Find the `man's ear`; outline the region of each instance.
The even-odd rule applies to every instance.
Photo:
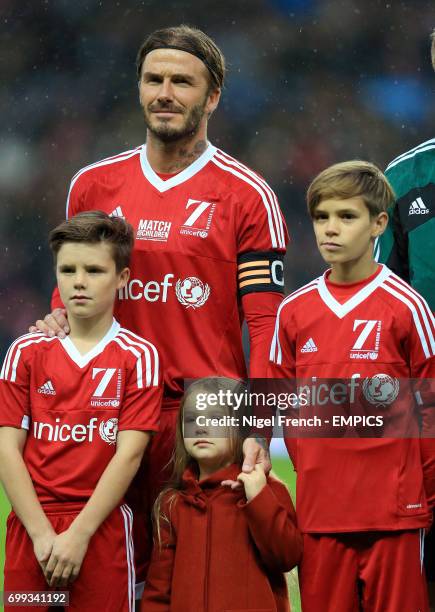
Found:
[[[220,87],[215,89],[211,90],[208,95],[208,99],[206,104],[205,111],[209,117],[215,111],[219,103],[221,95],[221,91]]]

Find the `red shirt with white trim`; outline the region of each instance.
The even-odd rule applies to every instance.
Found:
[[[81,355],[70,339],[51,338],[39,333],[27,334],[17,339],[9,348],[0,375],[0,425],[27,429],[28,433],[23,457],[41,503],[73,501],[86,501],[92,494],[102,474],[115,453],[117,431],[127,430],[158,431],[162,392],[162,386],[158,352],[151,343],[123,328],[115,320],[106,336],[87,354]]]
[[[212,145],[192,164],[182,171],[164,180],[149,166],[145,145],[91,165],[78,172],[72,180],[67,203],[67,217],[86,210],[99,209],[111,214],[125,217],[135,229],[136,241],[131,263],[131,276],[126,288],[120,291],[116,311],[117,318],[135,332],[148,338],[157,345],[165,363],[165,381],[168,395],[179,397],[183,390],[183,379],[214,375],[241,377],[246,375],[241,333],[243,310],[252,312],[254,341],[258,345],[267,337],[265,355],[253,359],[263,359],[265,371],[276,309],[282,298],[279,292],[283,290],[282,261],[271,263],[264,253],[284,254],[288,238],[286,228],[275,194],[261,177]],[[245,253],[260,253],[241,265],[238,258]],[[254,301],[251,294],[239,296],[251,288],[264,294]],[[267,290],[272,292],[273,313],[266,297]],[[59,306],[60,302],[56,296],[52,306]]]
[[[303,531],[317,533],[380,530],[414,529],[427,526],[430,521],[429,506],[434,503],[435,449],[434,438],[419,439],[421,425],[424,436],[433,435],[434,398],[427,386],[423,386],[417,403],[412,389],[406,380],[435,378],[435,320],[425,300],[383,265],[372,277],[352,287],[335,285],[328,280],[328,273],[306,285],[287,297],[279,307],[270,356],[270,376],[278,378],[300,379],[311,384],[311,397],[319,398],[316,414],[322,416],[322,402],[339,415],[346,405],[334,406],[341,397],[348,405],[351,394],[360,399],[368,414],[382,417],[382,437],[362,438],[353,422],[336,430],[341,437],[305,438],[290,441],[292,458],[297,470],[297,500],[298,524]],[[347,385],[346,393],[321,387],[319,379],[339,379]],[[331,420],[322,435],[334,435],[334,427]]]

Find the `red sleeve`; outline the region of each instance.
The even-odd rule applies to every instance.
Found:
[[[145,582],[145,586],[141,602],[141,612],[169,612],[170,608],[172,577],[175,557],[176,539],[172,522],[172,514],[174,511],[174,504],[171,505],[163,503],[163,512],[166,518],[161,518],[160,523],[160,545],[156,536],[150,564]]]
[[[51,307],[52,311],[57,308],[64,308],[64,305],[60,297],[60,294],[57,286],[56,286],[53,291],[51,301]]]
[[[237,226],[237,245],[239,254],[251,251],[267,251],[271,250],[285,252],[288,241],[288,234],[284,218],[280,209],[276,196],[272,190],[260,176],[252,172],[252,187],[248,185],[240,196],[240,205]]]
[[[285,572],[289,571],[299,563],[302,552],[302,536],[296,525],[296,515],[290,496],[284,484],[273,479],[269,479],[265,487],[249,502],[242,506],[248,522],[250,533],[259,552],[263,563],[272,571]]]
[[[28,350],[26,352],[26,345],[31,337],[38,337],[34,334],[30,334],[18,338],[10,347],[6,355],[0,374],[0,426],[7,426],[19,428],[29,429],[30,409],[30,371],[28,363],[26,361]]]
[[[430,507],[435,508],[435,339],[435,320],[426,301],[415,292],[418,311],[413,313],[408,347],[410,356],[411,370],[411,375],[416,393],[417,403],[420,415],[421,431],[420,446],[425,490],[428,503]]]
[[[247,294],[242,297],[242,304],[243,310],[248,327],[250,340],[250,372],[249,374],[251,378],[266,378],[269,358],[270,347],[273,334],[277,310],[283,298],[282,294],[269,292],[263,293],[251,293]]]
[[[274,330],[269,352],[268,375],[269,378],[285,379],[294,379],[296,375],[296,359],[295,355],[296,339],[296,326],[293,321],[291,305],[284,301],[278,309],[275,321]]]
[[[137,340],[135,348],[138,354],[137,358],[133,361],[128,376],[124,393],[119,423],[119,430],[158,431],[163,391],[162,375],[159,355],[156,348],[149,342]]]
[[[270,349],[267,376],[270,380],[270,386],[276,395],[283,393],[291,394],[295,393],[296,363],[296,335],[297,331],[294,319],[291,305],[283,302],[278,310]],[[283,433],[287,450],[295,470],[297,469],[297,438],[294,431],[292,430]],[[286,416],[290,416],[291,408],[286,408]]]

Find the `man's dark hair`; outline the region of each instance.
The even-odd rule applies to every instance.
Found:
[[[185,25],[157,30],[148,36],[141,46],[138,52],[136,61],[137,75],[140,81],[143,62],[147,54],[156,49],[169,48],[173,48],[187,52],[199,58],[204,64],[207,67],[210,79],[209,85],[211,89],[220,89],[223,87],[225,75],[225,60],[223,54],[211,38],[202,31],[196,28]]]
[[[105,243],[110,244],[117,273],[129,265],[130,257],[134,242],[133,227],[121,217],[111,217],[103,211],[90,211],[81,213],[63,222],[49,233],[49,245],[54,257],[55,263],[61,246],[65,243],[88,243],[92,244]]]

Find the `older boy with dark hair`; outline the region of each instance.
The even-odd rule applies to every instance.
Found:
[[[340,439],[334,438],[334,427],[328,424],[326,438],[286,440],[298,474],[297,487],[298,524],[304,534],[304,554],[299,575],[303,612],[334,612],[360,609],[374,612],[427,611],[426,587],[422,567],[422,541],[424,530],[430,525],[431,509],[435,502],[435,441],[429,437],[434,435],[434,399],[427,387],[419,383],[418,411],[409,380],[435,377],[435,321],[424,299],[396,275],[373,260],[373,242],[387,227],[387,208],[395,197],[389,183],[377,167],[367,162],[353,161],[334,165],[317,176],[308,189],[307,200],[318,247],[322,256],[331,267],[325,274],[287,297],[279,308],[270,356],[272,376],[293,379],[309,379],[314,386],[319,379],[339,379],[350,387],[337,411],[351,409],[347,419],[362,409],[381,420],[383,433],[374,440],[376,428],[363,430],[351,425],[338,428]],[[352,411],[351,389],[359,389],[357,411]],[[328,408],[337,403],[336,389],[330,392]],[[387,384],[390,394],[377,395],[383,384]]]
[[[42,591],[48,588],[68,588],[70,592],[70,609],[84,611],[107,610],[130,611],[134,609],[134,564],[132,538],[132,512],[122,499],[138,467],[152,433],[158,430],[162,390],[158,352],[151,343],[122,328],[113,317],[115,295],[127,282],[129,275],[128,263],[133,243],[133,230],[123,219],[111,218],[105,213],[95,211],[81,214],[59,225],[50,235],[50,245],[54,255],[58,288],[67,312],[71,332],[67,338],[48,337],[41,333],[26,334],[11,344],[0,375],[0,478],[13,508],[7,524],[5,579],[5,591]],[[39,606],[40,610],[49,609],[47,604]]]

